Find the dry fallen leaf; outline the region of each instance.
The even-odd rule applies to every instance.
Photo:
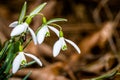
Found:
[[[112,22],[109,22],[105,23],[105,25],[103,25],[102,29],[94,33],[92,34],[94,35],[90,35],[84,39],[79,43],[79,47],[80,47],[82,53],[86,53],[90,51],[92,47],[93,48],[95,45],[99,45],[100,47],[104,46],[105,42],[113,35],[114,27]]]
[[[33,80],[68,80],[68,79],[61,75],[60,76],[61,73],[59,72],[61,72],[64,65],[63,63],[59,62],[45,67],[44,68],[40,68],[32,69],[34,68],[28,69],[22,69],[17,72],[15,76],[24,76],[30,71],[32,71],[32,73],[29,78]]]

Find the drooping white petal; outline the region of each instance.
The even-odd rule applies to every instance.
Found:
[[[47,26],[43,26],[39,31],[37,34],[37,39],[39,44],[41,44],[43,42],[47,32],[48,32],[48,30]]]
[[[12,30],[11,35],[11,36],[15,36],[19,35],[27,29],[28,25],[27,25],[23,23],[23,24],[18,25]]]
[[[25,53],[24,52],[25,55],[31,58],[37,62],[41,67],[42,65],[42,64],[40,60],[35,56],[31,54]]]
[[[54,32],[55,32],[58,37],[59,37],[59,31],[55,28],[51,26],[47,26]]]
[[[53,56],[56,57],[59,53],[62,47],[62,45],[60,39],[57,41],[56,41],[53,47]]]
[[[8,26],[10,27],[16,27],[18,25],[18,21],[15,21]]]
[[[37,39],[33,30],[29,27],[28,28],[28,29],[30,32],[35,45],[37,44]]]
[[[70,44],[76,49],[78,53],[82,53],[81,52],[79,48],[73,41],[66,39],[64,40],[66,41]]]
[[[21,63],[22,57],[19,53],[15,58],[12,65],[12,72],[13,74],[17,72],[19,68]]]

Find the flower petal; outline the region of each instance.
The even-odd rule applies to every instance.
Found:
[[[41,67],[42,65],[42,64],[40,60],[35,56],[31,54],[25,53],[24,52],[25,55],[31,58],[37,62]]]
[[[66,41],[65,43],[64,37],[60,37],[61,44],[62,46],[62,50],[66,50],[67,48]]]
[[[12,22],[9,26],[10,27],[16,27],[18,25],[18,21],[16,21]]]
[[[32,36],[32,38],[34,42],[35,46],[37,43],[37,39],[35,34],[33,30],[29,27],[28,28],[28,29],[30,32]]]
[[[47,26],[43,26],[39,31],[37,34],[37,39],[39,44],[41,44],[44,40],[45,36],[48,31],[48,30]]]
[[[15,58],[12,64],[12,72],[13,74],[17,72],[20,66],[22,57],[19,53]]]
[[[76,49],[78,53],[82,53],[81,52],[79,48],[73,41],[66,39],[64,40],[66,41],[70,44]]]
[[[55,28],[51,26],[47,26],[54,32],[55,32],[58,37],[59,37],[59,31]]]
[[[58,41],[56,41],[53,47],[53,56],[56,57],[59,53],[61,49],[62,45],[61,44],[60,38]]]
[[[18,25],[12,30],[11,35],[11,36],[15,36],[19,35],[27,29],[28,25],[27,25],[23,23],[23,24]]]

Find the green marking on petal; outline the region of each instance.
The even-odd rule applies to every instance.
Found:
[[[50,36],[50,32],[46,32],[46,37],[49,37]]]
[[[21,63],[21,65],[23,65],[27,63],[26,60],[22,60]]]
[[[64,45],[62,48],[63,51],[67,50],[67,45]]]

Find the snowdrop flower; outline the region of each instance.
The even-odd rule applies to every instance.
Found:
[[[58,41],[56,41],[53,47],[53,56],[56,57],[59,53],[61,49],[64,50],[68,49],[67,48],[67,47],[66,43],[67,42],[73,46],[77,51],[79,54],[81,52],[79,48],[74,42],[63,37],[63,32],[61,30],[60,32],[58,31],[56,31],[57,33],[56,33],[58,36],[58,32],[60,33],[59,34],[60,36]],[[66,41],[66,42],[65,42],[65,41]]]
[[[38,31],[38,33],[37,33],[37,40],[40,45],[44,41],[45,37],[50,36],[50,32],[49,32],[49,29],[55,32],[55,33],[57,32],[57,29],[51,26],[48,25],[45,25]],[[48,28],[50,28],[48,29]]]
[[[17,72],[19,69],[20,65],[23,65],[27,63],[25,56],[25,55],[31,58],[37,62],[41,67],[42,65],[42,64],[40,60],[35,56],[34,55],[22,52],[19,52],[17,56],[15,58],[12,65],[13,67],[12,68],[12,72],[13,74]]]
[[[19,24],[18,25],[18,21],[16,21],[12,23],[8,26],[10,27],[14,27],[14,28],[11,33],[10,35],[13,36],[17,36],[24,32],[28,31],[27,30],[27,28],[32,36],[34,43],[37,44],[37,42],[36,37],[34,32],[29,26],[26,22]]]

